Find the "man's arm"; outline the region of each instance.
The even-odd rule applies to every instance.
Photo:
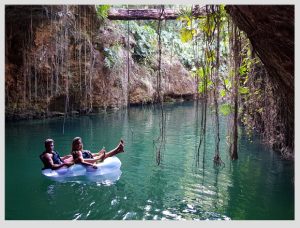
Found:
[[[52,158],[49,154],[46,154],[44,158],[45,162],[47,163],[50,168],[51,166],[51,169],[55,170],[60,168],[65,165],[64,163],[60,164],[54,164]]]
[[[62,162],[63,161],[70,158],[71,157],[73,156],[70,154],[68,155],[64,155],[66,156],[61,157]]]

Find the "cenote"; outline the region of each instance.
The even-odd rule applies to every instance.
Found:
[[[196,155],[199,142],[199,121],[200,105],[198,111],[196,102],[184,102],[163,105],[166,117],[165,134],[165,142],[162,152],[161,163],[157,166],[154,142],[159,135],[160,109],[154,105],[136,107],[86,116],[57,119],[52,119],[11,122],[6,122],[5,131],[5,219],[10,220],[294,220],[294,162],[282,160],[279,155],[261,143],[258,135],[253,137],[251,142],[240,125],[239,127],[238,148],[239,158],[234,161],[230,159],[226,142],[227,117],[220,116],[220,155],[225,165],[216,168],[213,163],[214,151],[214,131],[211,114],[207,114],[206,150],[201,152],[198,161]],[[101,181],[97,182],[85,181],[57,182],[48,179],[41,174],[42,164],[38,156],[44,149],[44,139],[49,138],[55,139],[55,148],[63,155],[70,153],[72,139],[77,136],[82,136],[84,148],[96,152],[105,146],[108,151],[117,144],[120,138],[125,139],[125,153],[116,155],[122,162],[120,178],[113,182]]]

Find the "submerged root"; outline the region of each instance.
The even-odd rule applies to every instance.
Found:
[[[216,154],[214,157],[213,162],[214,160],[214,165],[220,167],[218,166],[225,165],[225,163],[224,163],[219,155],[220,154]]]
[[[294,160],[294,154],[292,149],[288,147],[284,147],[280,149],[281,157],[285,160]]]

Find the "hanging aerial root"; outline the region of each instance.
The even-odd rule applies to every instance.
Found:
[[[225,167],[225,163],[224,163],[219,155],[220,154],[216,154],[214,157],[213,162],[214,160],[214,165],[220,167],[218,166],[224,165]]]

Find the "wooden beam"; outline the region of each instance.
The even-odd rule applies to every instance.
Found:
[[[108,13],[108,19],[111,20],[157,20],[160,18],[163,20],[174,20],[180,15],[179,11],[177,11],[173,9],[164,9],[163,14],[160,9],[110,9]],[[197,7],[193,9],[193,16],[202,16],[206,15],[205,8],[205,7]]]
[[[163,15],[160,9],[155,9],[110,9],[109,13],[108,14],[108,19],[113,20],[157,20],[161,17],[163,19],[169,20],[173,20],[177,18],[178,16],[178,12],[177,14],[174,10],[168,9],[164,9]]]

